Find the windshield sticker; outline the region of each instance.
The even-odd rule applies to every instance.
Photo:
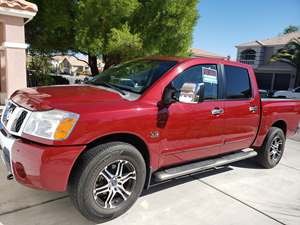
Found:
[[[209,68],[203,67],[202,70],[203,82],[205,83],[216,84],[218,83],[217,78],[217,70],[216,70]]]

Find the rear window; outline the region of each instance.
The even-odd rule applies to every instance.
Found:
[[[252,93],[249,75],[248,70],[240,67],[230,66],[225,65],[225,74],[226,88],[225,92],[226,96],[226,99],[248,99],[252,97]]]

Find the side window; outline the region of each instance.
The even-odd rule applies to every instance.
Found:
[[[229,99],[248,99],[252,97],[252,93],[249,75],[247,69],[241,68],[242,67],[229,66],[225,65],[225,70],[226,90],[226,98]]]
[[[204,83],[205,87],[204,99],[209,100],[217,99],[218,97],[218,79],[217,66],[215,65],[199,65],[190,68],[186,70],[176,77],[172,82],[174,88],[178,91],[180,91],[185,83],[197,84]]]

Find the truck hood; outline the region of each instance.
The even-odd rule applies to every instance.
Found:
[[[54,108],[63,108],[63,106],[72,105],[76,104],[76,105],[89,103],[104,102],[112,102],[119,101],[123,99],[119,94],[104,88],[94,86],[86,85],[64,85],[60,86],[53,86],[45,87],[29,88],[20,90],[15,92],[11,97],[12,100],[19,105],[29,110],[34,111],[39,111],[50,110]]]

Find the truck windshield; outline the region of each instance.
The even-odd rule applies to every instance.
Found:
[[[176,61],[147,60],[146,60],[140,60],[136,61],[132,61],[112,67],[108,69],[96,76],[91,80],[86,83],[94,85],[100,85],[112,87],[115,87],[115,89],[130,91],[136,93],[141,94],[165,73],[169,70],[176,65]]]

